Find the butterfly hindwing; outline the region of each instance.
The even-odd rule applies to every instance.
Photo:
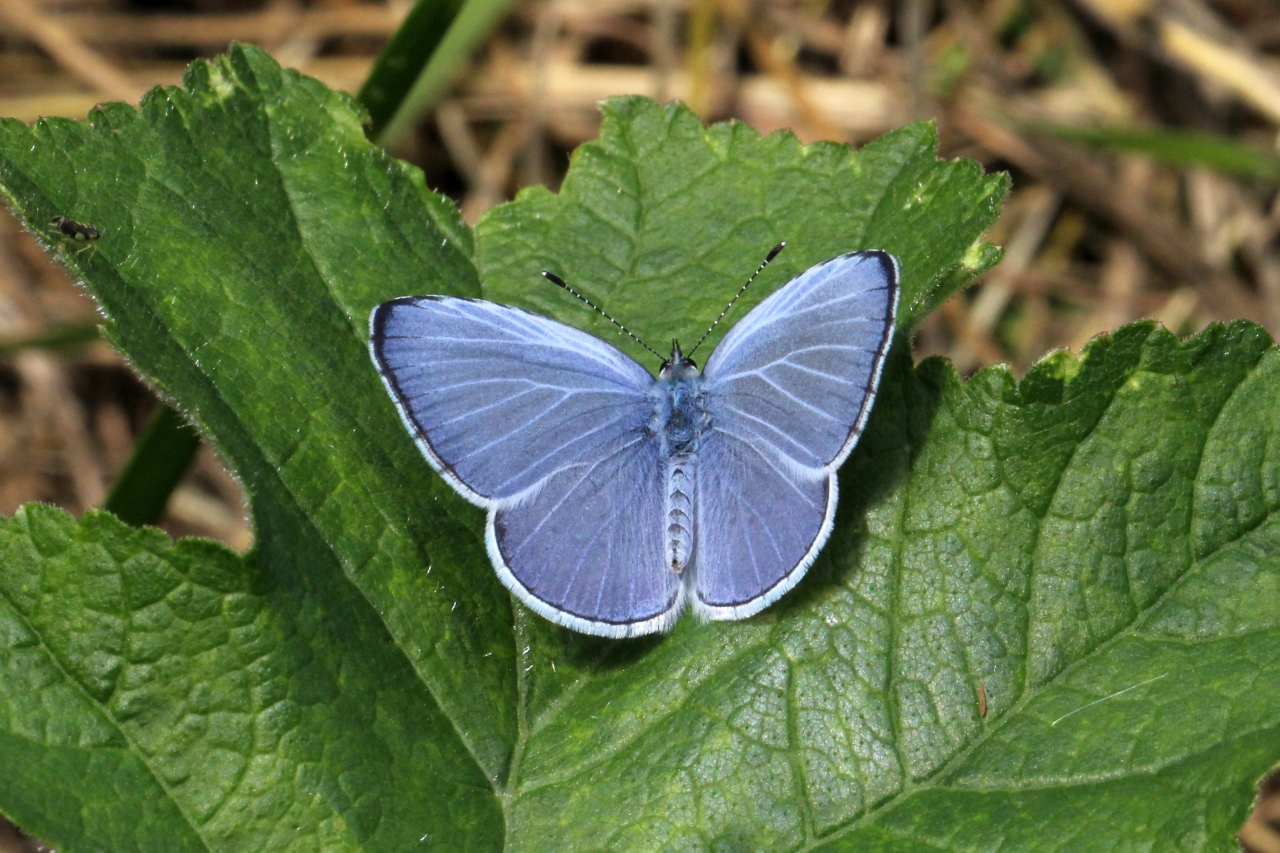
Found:
[[[698,486],[697,552],[694,563],[696,590],[692,598],[694,610],[707,619],[742,619],[764,608],[800,579],[797,570],[826,539],[835,506],[835,486],[832,474],[799,474],[776,456],[714,429],[701,444]]]
[[[513,582],[528,593],[527,604],[555,621],[588,633],[616,637],[634,636],[669,629],[683,608],[683,578],[663,565],[665,461],[653,436],[632,432],[591,461],[567,466],[549,478],[528,498],[510,506],[499,506],[491,513],[487,533],[490,554],[500,574],[509,574],[508,586],[520,594]]]
[[[852,448],[866,422],[890,339],[897,305],[898,281],[896,262],[884,252],[865,252],[841,256],[809,269],[763,301],[730,331],[707,362],[703,395],[710,426],[702,442],[699,461],[698,506],[693,607],[705,619],[745,618],[769,605],[799,581],[830,533],[836,502],[836,470]]]

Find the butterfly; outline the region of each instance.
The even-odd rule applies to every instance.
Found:
[[[585,332],[528,311],[481,300],[443,296],[404,297],[381,304],[371,313],[370,354],[401,416],[428,462],[464,498],[488,511],[485,544],[501,581],[523,604],[552,621],[587,634],[623,638],[670,630],[688,605],[701,620],[740,620],[762,611],[797,584],[830,536],[837,502],[837,470],[859,438],[872,406],[894,324],[899,291],[897,261],[882,250],[833,257],[804,271],[758,304],[726,333],[701,370],[676,342],[655,377],[630,356]]]

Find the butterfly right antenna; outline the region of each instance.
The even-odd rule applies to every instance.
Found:
[[[786,241],[781,241],[771,250],[757,269],[741,287],[689,353],[687,357],[691,358],[693,354],[707,338],[756,278],[765,268],[786,246]]]
[[[563,289],[603,316],[645,349],[661,360],[665,361],[665,357],[648,345],[621,323],[580,293],[568,285],[556,274],[543,270],[542,275],[550,281]]]

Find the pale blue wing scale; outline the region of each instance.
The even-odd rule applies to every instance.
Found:
[[[874,251],[843,255],[810,268],[771,295],[730,330],[706,363],[704,393],[714,428],[730,429],[735,436],[785,456],[801,469],[836,468],[854,444],[869,410],[893,326],[898,292],[896,261],[887,253]]]
[[[504,584],[530,608],[556,622],[587,633],[621,638],[666,629],[676,620],[684,601],[679,578],[664,566],[662,540],[664,506],[661,449],[651,428],[655,410],[652,375],[615,348],[578,330],[522,310],[481,301],[446,297],[416,297],[395,300],[376,307],[371,318],[370,352],[404,420],[428,460],[461,494],[489,511],[486,539],[490,555]]]
[[[739,619],[752,615],[778,599],[798,582],[830,534],[836,502],[835,473],[803,474],[784,464],[777,456],[713,430],[700,445],[697,492],[699,497],[695,543],[693,608],[700,617],[711,619]]]
[[[600,457],[565,467],[519,501],[497,507],[490,515],[487,538],[490,555],[507,585],[533,609],[556,622],[587,633],[625,638],[669,629],[683,608],[683,578],[665,567],[663,529],[665,461],[656,440],[639,430],[612,443]]]
[[[856,442],[870,411],[891,337],[897,307],[898,277],[896,261],[887,253],[875,251],[845,255],[812,267],[764,300],[728,333],[706,364],[703,397],[710,424],[700,446],[693,608],[704,619],[736,619],[748,617],[777,600],[800,580],[831,533],[838,491],[836,472]]]
[[[579,330],[526,311],[479,300],[432,296],[397,299],[379,306],[372,314],[370,347],[377,366],[406,423],[430,462],[470,501],[486,507],[523,492],[569,464],[592,457],[603,444],[646,424],[653,414],[650,373],[615,348]]]

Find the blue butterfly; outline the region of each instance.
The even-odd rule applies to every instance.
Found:
[[[486,545],[502,583],[524,604],[554,622],[584,633],[619,638],[670,630],[688,603],[702,620],[749,618],[778,599],[802,578],[831,533],[837,500],[837,469],[853,449],[871,408],[893,329],[898,297],[898,262],[884,251],[842,255],[809,268],[764,300],[726,334],[701,371],[676,343],[655,377],[616,348],[572,327],[523,310],[480,300],[440,296],[406,297],[383,303],[371,313],[370,353],[393,400],[427,460],[465,499],[487,510]]]

